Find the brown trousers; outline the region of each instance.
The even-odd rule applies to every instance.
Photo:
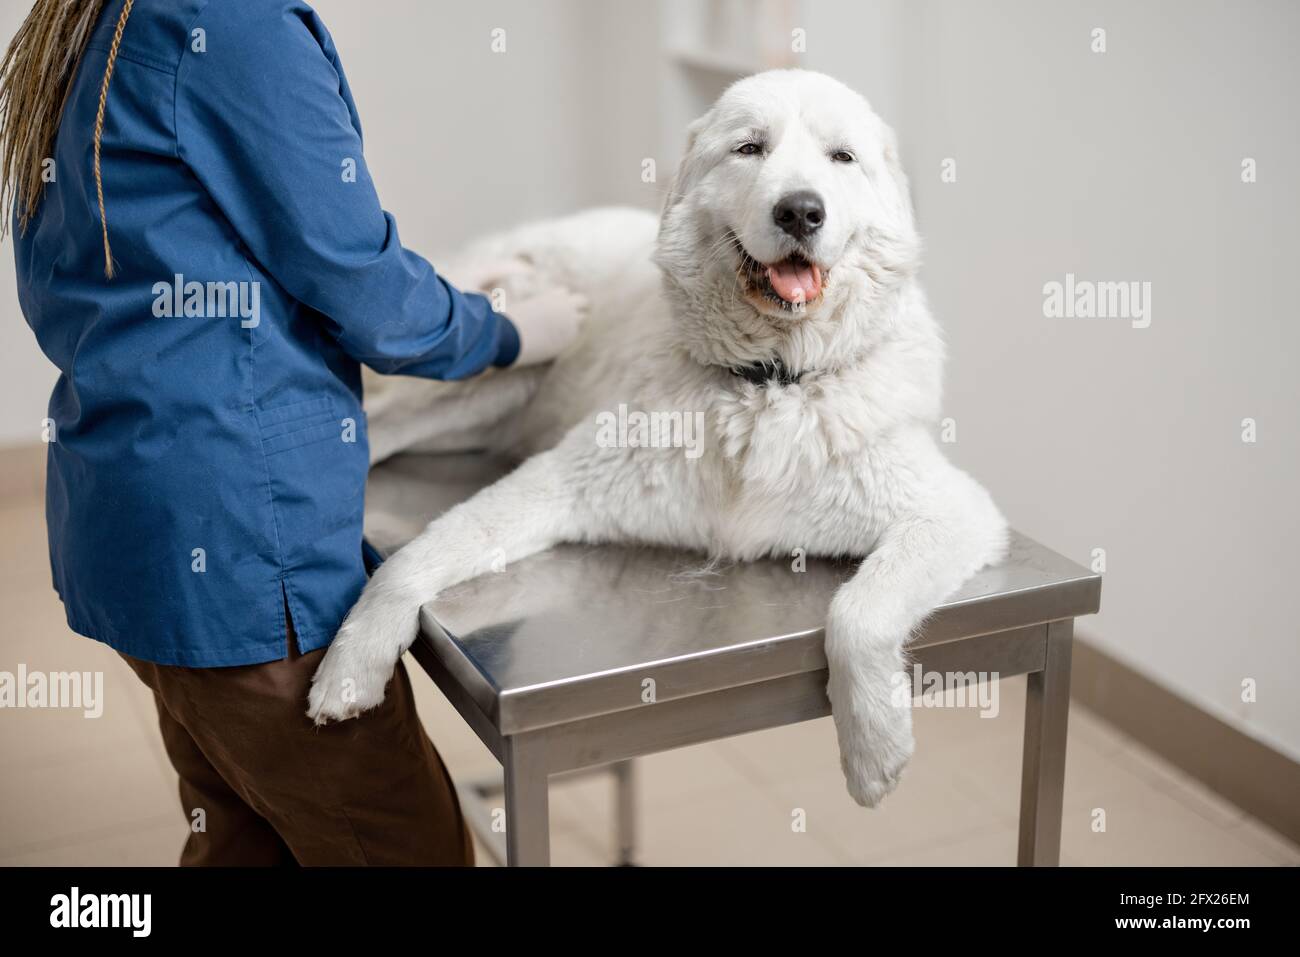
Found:
[[[299,654],[291,637],[289,657],[269,663],[227,668],[187,668],[154,664],[122,655],[138,676],[153,690],[165,747],[179,778],[180,799],[192,829],[179,860],[182,865],[473,865],[473,847],[449,775],[418,719],[408,676],[400,662],[383,705],[353,720],[317,727],[305,716],[309,684],[325,650]]]

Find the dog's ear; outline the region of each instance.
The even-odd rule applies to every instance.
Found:
[[[883,143],[882,154],[886,172],[893,186],[892,195],[886,199],[887,217],[868,230],[872,265],[876,281],[891,285],[913,274],[919,265],[922,245],[916,226],[908,179],[901,162],[896,134],[887,124],[881,123],[879,134]]]
[[[885,166],[897,189],[900,208],[899,212],[908,220],[913,219],[913,209],[908,178],[903,168],[899,153],[897,137],[893,129],[888,124],[881,123],[881,135],[883,142],[883,157]]]
[[[688,126],[685,150],[666,197],[662,213],[666,213],[679,203],[690,190],[703,171],[703,160],[698,148],[700,134],[711,122],[713,114],[712,110],[698,118]]]

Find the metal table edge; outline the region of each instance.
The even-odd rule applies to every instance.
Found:
[[[632,674],[642,675],[652,669],[662,676],[687,671],[702,659],[719,655],[742,655],[760,647],[774,667],[748,679],[725,686],[711,686],[662,699],[675,700],[749,684],[825,669],[826,663],[820,647],[825,628],[820,627],[746,643],[603,671],[598,673],[502,690],[478,665],[456,638],[437,620],[434,601],[421,607],[419,641],[423,641],[502,735],[516,734],[632,709],[639,706],[559,709],[546,720],[536,720],[528,711],[543,696],[555,695],[557,689],[586,690]],[[1102,576],[1054,553],[1079,570],[1078,577],[995,595],[974,596],[941,606],[908,645],[916,648],[1092,614],[1099,610]],[[945,634],[945,623],[984,605],[994,609],[1030,602],[1049,596],[1054,599],[1051,611],[1000,624],[996,622]]]

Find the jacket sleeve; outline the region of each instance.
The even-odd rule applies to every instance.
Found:
[[[333,42],[314,12],[306,5],[285,0],[210,2],[193,25],[177,72],[175,114],[177,149],[262,267],[292,296],[323,315],[346,353],[381,372],[450,379],[471,376],[492,364],[508,365],[518,356],[519,338],[514,326],[481,295],[460,292],[441,278],[424,258],[402,247],[394,218],[382,209],[363,156],[360,125]]]

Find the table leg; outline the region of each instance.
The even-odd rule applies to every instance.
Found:
[[[549,772],[541,743],[519,736],[511,736],[504,739],[503,756],[505,798],[507,866],[550,866],[549,834],[549,801],[548,790]]]
[[[625,760],[614,763],[611,768],[614,779],[615,795],[615,813],[617,856],[616,864],[620,866],[631,866],[634,862],[636,832],[635,809],[635,766],[633,760]]]
[[[1018,865],[1023,866],[1055,866],[1059,864],[1069,704],[1073,619],[1048,623],[1046,639],[1046,661],[1042,671],[1028,673],[1027,681],[1019,831]]]

